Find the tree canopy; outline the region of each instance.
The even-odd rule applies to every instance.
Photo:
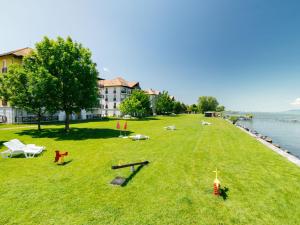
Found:
[[[222,105],[218,105],[216,109],[217,112],[224,112],[225,110],[225,106]]]
[[[80,44],[75,42],[69,37],[66,39],[59,37],[56,40],[45,37],[42,41],[36,44],[36,49],[28,56],[24,58],[23,65],[16,65],[10,66],[8,73],[2,76],[1,81],[1,95],[13,105],[17,106],[40,116],[46,111],[50,112],[61,111],[65,111],[65,130],[69,131],[69,118],[72,113],[77,113],[84,109],[88,110],[99,105],[98,96],[99,97],[97,80],[98,74],[95,63],[91,60],[91,53],[89,49],[85,48]]]
[[[168,114],[173,112],[174,102],[174,100],[172,100],[167,91],[163,91],[158,97],[156,101],[156,110],[157,114],[161,114],[160,115],[164,114]]]
[[[146,94],[141,90],[134,90],[131,95],[122,102],[119,107],[120,111],[124,114],[126,114],[137,117],[143,117],[149,114],[151,110],[150,107],[150,103],[149,96]]]
[[[200,98],[199,96],[198,103],[198,108],[201,113],[203,113],[207,111],[216,111],[217,107],[219,104],[216,98],[211,96],[201,96]]]
[[[198,106],[195,104],[193,104],[187,107],[187,111],[190,113],[197,113],[198,111]]]
[[[64,111],[66,116],[65,121],[65,130],[69,131],[69,122],[70,114],[79,112],[83,109],[87,110],[99,105],[98,96],[98,88],[97,81],[98,73],[96,69],[96,65],[91,58],[91,53],[89,49],[85,48],[80,44],[75,42],[69,37],[66,40],[60,37],[56,40],[45,37],[42,41],[36,44],[36,50],[30,58],[30,61],[32,65],[43,69],[55,81],[55,85],[54,87],[55,93],[49,97],[55,102],[55,110]]]
[[[180,101],[175,101],[173,104],[173,113],[179,114],[180,113],[184,113],[187,109],[184,103],[178,102]]]
[[[30,56],[24,58],[22,65],[13,64],[9,68],[8,73],[3,73],[0,78],[1,90],[1,97],[9,101],[11,105],[25,110],[30,113],[37,115],[38,129],[41,130],[41,119],[43,115],[47,112],[54,113],[55,109],[55,103],[51,100],[53,95],[55,94],[55,80],[51,76],[44,68],[32,63]]]

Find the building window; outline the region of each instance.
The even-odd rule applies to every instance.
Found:
[[[105,99],[105,101],[108,101],[108,96],[106,94]]]
[[[108,105],[106,103],[105,108],[108,109]]]
[[[114,88],[113,93],[116,94],[116,88]]]
[[[105,88],[105,94],[108,94],[108,88]]]
[[[116,103],[114,103],[114,109],[116,109]]]
[[[116,95],[114,95],[113,101],[116,101]]]
[[[122,94],[126,94],[126,88],[122,88],[121,91]]]

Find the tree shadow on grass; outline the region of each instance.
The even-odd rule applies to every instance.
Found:
[[[80,141],[81,140],[107,138],[114,138],[119,137],[120,133],[120,130],[102,128],[104,129],[96,128],[71,128],[69,132],[67,133],[65,132],[63,128],[50,128],[48,129],[44,129],[40,131],[39,131],[35,129],[25,130],[15,133],[21,136],[30,136],[33,138],[52,138],[59,141],[68,140],[76,140]],[[131,131],[127,131],[128,135],[132,133]]]
[[[229,192],[229,188],[225,187],[221,187],[220,190],[220,195],[223,199],[225,201],[228,197],[227,191],[228,192]]]

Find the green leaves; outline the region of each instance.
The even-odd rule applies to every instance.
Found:
[[[120,105],[120,111],[124,114],[128,114],[132,116],[140,117],[144,117],[145,115],[149,114],[150,110],[150,103],[149,96],[142,91],[140,90],[134,90],[131,95],[131,96],[125,99]]]
[[[1,96],[9,100],[12,105],[17,106],[31,112],[39,115],[46,112],[64,111],[69,114],[78,112],[82,109],[89,109],[98,105],[98,90],[97,79],[98,73],[96,69],[96,64],[92,62],[90,50],[75,42],[69,37],[65,40],[59,36],[56,41],[45,37],[42,41],[36,44],[36,50],[31,54],[23,59],[23,65],[12,65],[7,74],[3,74],[0,78],[0,82]]]
[[[203,113],[207,111],[216,111],[219,104],[216,98],[211,96],[201,96],[200,98],[199,96],[198,103],[198,107],[200,112]]]
[[[58,110],[64,111],[69,114],[78,112],[82,109],[89,109],[98,106],[98,90],[97,79],[98,73],[96,69],[96,64],[92,62],[90,49],[85,48],[80,44],[75,42],[69,37],[65,40],[59,36],[56,41],[45,37],[44,40],[36,44],[36,53],[40,62],[39,66],[43,67],[53,79],[54,83],[53,89],[55,93],[52,93],[51,99],[55,100],[55,109]]]
[[[158,97],[156,103],[156,108],[157,114],[168,114],[172,112],[173,112],[173,110],[174,100],[172,100],[167,91],[163,91]]]

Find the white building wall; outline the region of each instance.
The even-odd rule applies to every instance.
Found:
[[[121,113],[119,109],[119,106],[123,100],[130,96],[132,90],[130,88],[126,87],[116,86],[118,87],[101,87],[100,90],[100,95],[103,97],[100,99],[101,111],[102,116],[117,116],[117,117],[121,116]]]
[[[89,118],[93,115],[112,116],[116,116],[118,117],[122,115],[119,109],[119,105],[120,105],[122,101],[131,95],[132,89],[127,87],[117,86],[119,87],[107,87],[107,95],[106,92],[106,88],[101,86],[100,91],[100,95],[102,95],[102,98],[100,98],[100,107],[88,111],[84,110],[81,110],[80,117],[84,120]],[[18,117],[35,116],[30,114],[25,111],[12,107],[0,107],[0,116],[3,115],[7,117],[7,123],[15,123],[15,117],[18,116]],[[65,121],[65,114],[62,110],[54,114],[57,115],[59,121]],[[72,114],[70,119],[74,120],[78,119],[78,115]],[[107,97],[107,102],[106,100]],[[107,109],[106,107],[107,104]]]

